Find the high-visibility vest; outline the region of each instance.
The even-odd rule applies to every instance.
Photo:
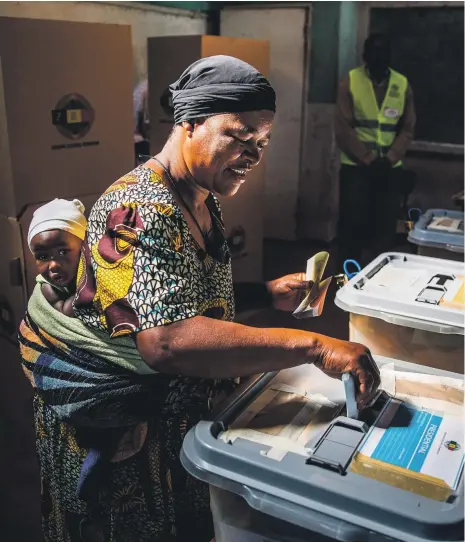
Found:
[[[373,151],[377,157],[385,157],[396,137],[399,122],[404,112],[406,94],[408,86],[408,78],[390,68],[389,84],[383,104],[379,108],[371,80],[367,74],[364,65],[349,71],[350,87],[354,107],[355,129],[357,136],[365,145],[368,149]],[[341,163],[349,165],[358,165],[342,152]],[[402,161],[395,163],[395,167],[402,166]]]

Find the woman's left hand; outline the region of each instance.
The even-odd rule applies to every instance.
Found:
[[[273,307],[277,310],[288,312],[293,312],[302,301],[312,284],[307,281],[305,273],[295,273],[270,281],[266,283],[267,288],[272,297]]]

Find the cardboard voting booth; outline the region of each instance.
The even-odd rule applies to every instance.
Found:
[[[81,199],[88,210],[109,185],[134,167],[132,88],[133,84],[131,32],[129,26],[0,17],[0,185],[2,196],[0,200],[0,226],[3,232],[4,255],[0,263],[0,333],[13,339],[34,284],[35,269],[26,242],[27,232],[34,209],[55,198]]]

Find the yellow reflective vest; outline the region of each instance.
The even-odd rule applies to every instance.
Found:
[[[406,94],[408,86],[408,78],[390,68],[389,84],[383,104],[379,108],[371,80],[367,74],[364,65],[349,71],[350,89],[354,107],[355,130],[359,140],[363,142],[367,148],[371,150],[379,157],[385,157],[396,137],[399,122],[404,112]],[[349,165],[358,165],[342,152],[341,163]],[[402,165],[401,160],[395,164],[396,168]]]

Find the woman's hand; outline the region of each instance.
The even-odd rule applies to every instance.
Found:
[[[305,273],[297,273],[285,276],[266,283],[267,288],[272,297],[272,301],[273,307],[277,310],[288,312],[293,312],[301,302],[305,296],[308,290],[312,286],[311,282],[306,281],[306,277]]]
[[[321,343],[317,349],[317,357],[314,364],[327,375],[333,378],[341,378],[343,373],[349,373],[354,377],[357,391],[356,398],[360,408],[366,405],[374,395],[380,384],[380,372],[368,349],[360,344],[321,336],[319,342]]]

